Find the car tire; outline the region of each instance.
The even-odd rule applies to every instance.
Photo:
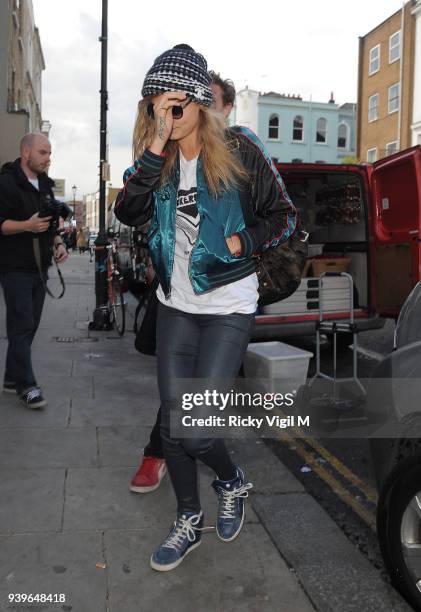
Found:
[[[382,555],[393,584],[416,610],[421,611],[421,451],[405,458],[396,465],[387,478],[381,490],[377,510],[377,532]],[[410,551],[420,553],[416,562]],[[419,505],[419,513],[415,510]]]

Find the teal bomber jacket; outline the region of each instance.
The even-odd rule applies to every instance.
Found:
[[[296,211],[286,191],[281,178],[268,154],[255,134],[246,128],[235,127],[227,131],[227,144],[235,155],[239,155],[249,178],[237,186],[221,190],[216,199],[208,190],[204,176],[202,156],[197,159],[197,205],[200,217],[198,236],[189,260],[189,274],[194,292],[199,294],[244,278],[255,271],[254,256],[269,246],[289,239],[296,229]],[[124,175],[125,184],[116,201],[115,212],[118,219],[128,225],[139,226],[150,220],[148,237],[151,256],[154,268],[166,297],[170,295],[176,231],[176,199],[179,180],[179,159],[171,179],[166,185],[161,185],[160,177],[165,158],[147,150]],[[241,243],[241,252],[239,256],[232,255],[227,246],[225,238],[237,233]]]

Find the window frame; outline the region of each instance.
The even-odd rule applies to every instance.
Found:
[[[326,118],[324,117],[319,117],[316,122],[316,123],[315,144],[322,145],[327,145],[327,129],[328,123]],[[324,121],[325,123],[325,131],[324,129],[325,135],[325,140],[323,141],[319,141],[317,140],[319,128],[318,129],[319,121]]]
[[[379,94],[377,91],[377,93],[370,95],[368,101],[368,122],[371,123],[378,120],[379,116],[378,112],[379,106]],[[376,115],[376,117],[372,118],[370,118],[370,110],[371,112],[370,101],[377,96]]]
[[[350,130],[349,126],[345,121],[341,121],[338,126],[338,135],[337,148],[343,150],[349,150],[349,142]],[[339,130],[343,125],[345,128],[346,133],[345,138],[345,146],[343,147],[339,146]]]
[[[372,147],[374,148],[367,149],[366,155],[366,159],[368,163],[375,163],[373,162],[377,161],[377,147]],[[371,161],[369,159],[369,153],[371,152],[374,151],[375,155],[375,159]]]
[[[401,59],[401,29],[399,29],[393,34],[389,37],[389,64],[391,64]],[[392,39],[395,35],[399,34],[399,41],[398,45],[394,45],[393,48],[391,43]],[[394,58],[396,59],[391,59],[391,52],[397,47],[399,48],[399,52],[398,57]]]
[[[392,155],[397,152],[398,152],[398,141],[396,140],[394,141],[393,141],[386,143],[385,149],[387,157],[388,156]],[[396,149],[392,153],[388,152],[388,149],[389,145],[396,145]]]
[[[377,73],[380,69],[380,62],[381,44],[379,43],[373,47],[369,50],[369,76],[371,76]],[[378,50],[378,55],[377,57],[378,65],[377,69],[373,70],[372,69],[371,67],[373,62],[372,53],[374,50]]]
[[[268,129],[268,133],[267,140],[274,141],[279,141],[280,139],[280,119],[278,114],[277,113],[273,113],[269,116],[268,125],[267,123]],[[272,129],[276,129],[277,131],[277,136],[275,137],[271,137],[270,134],[270,130]],[[277,119],[277,125],[275,126],[271,125],[270,123],[272,119]]]
[[[304,141],[304,117],[301,115],[295,115],[293,119],[293,125],[292,142],[295,143],[303,143]],[[295,139],[294,137],[294,133],[295,129],[301,129],[301,139]],[[301,128],[295,128],[294,123],[297,118],[301,118]]]
[[[401,83],[397,82],[388,87],[388,114],[392,114],[399,111],[400,107],[400,84]],[[398,91],[398,95],[391,99],[390,92],[393,87],[397,87]],[[397,99],[398,103],[396,108],[392,110],[390,109],[391,101]]]

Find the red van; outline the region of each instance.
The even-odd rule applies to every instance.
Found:
[[[417,145],[372,164],[349,165],[292,163],[277,165],[289,194],[299,211],[304,227],[309,233],[309,258],[313,260],[297,291],[287,300],[263,308],[257,316],[253,340],[267,340],[315,333],[315,325],[319,317],[320,296],[318,275],[323,266],[343,261],[353,281],[354,315],[360,331],[380,328],[385,324],[385,317],[396,317],[409,292],[421,278],[420,244],[421,238],[421,146]],[[324,319],[350,319],[350,293],[347,277],[327,277],[323,294]]]

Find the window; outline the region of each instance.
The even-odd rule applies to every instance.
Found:
[[[397,152],[398,149],[397,144],[398,144],[397,141],[392,141],[394,142],[387,143],[386,146],[386,156],[392,155],[393,153]]]
[[[279,117],[276,115],[271,115],[269,119],[268,138],[271,139],[279,139]]]
[[[327,123],[325,118],[319,118],[317,121],[316,132],[316,142],[319,143],[326,143],[326,127]]]
[[[303,141],[303,117],[301,116],[297,116],[294,118],[293,125],[293,141]]]
[[[376,148],[372,148],[368,150],[367,151],[367,162],[372,163],[376,161],[377,159],[377,150]]]
[[[303,160],[300,158],[293,158],[291,161],[291,163],[303,163]]]
[[[372,48],[369,53],[369,75],[371,75],[379,71],[380,67],[380,44]]]
[[[400,102],[399,97],[400,99],[399,90],[399,83],[393,84],[388,90],[388,114],[393,113],[398,111]]]
[[[369,99],[368,118],[369,123],[378,119],[379,94],[373,94]]]
[[[389,63],[391,63],[399,59],[400,57],[400,34],[401,34],[400,30],[390,36],[389,41]]]
[[[338,132],[338,145],[337,143],[338,148],[341,148],[346,149],[348,145],[347,140],[348,140],[347,135],[348,137],[348,127],[346,123],[342,123],[339,125]]]

